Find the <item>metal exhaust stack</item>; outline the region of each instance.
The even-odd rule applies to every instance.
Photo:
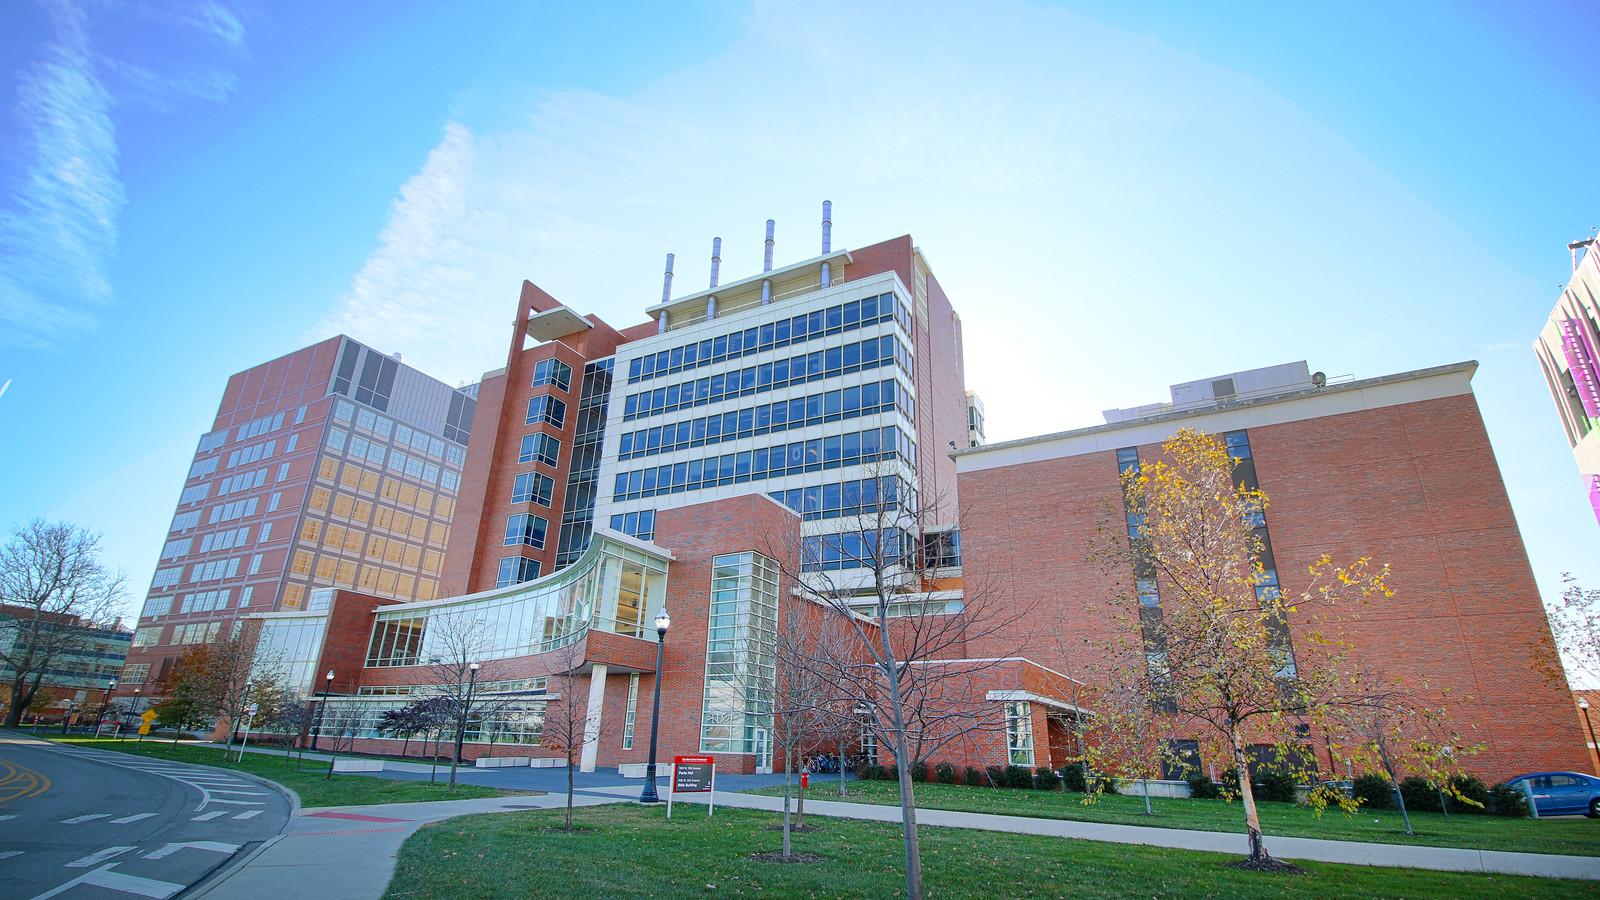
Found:
[[[822,234],[822,254],[825,256],[831,252],[831,201],[823,201]],[[821,287],[829,287],[831,282],[830,273],[830,264],[824,260],[821,266]]]
[[[713,240],[710,274],[709,287],[715,289],[718,285],[721,257],[721,238],[716,236]],[[711,295],[707,300],[706,319],[715,319],[717,312],[717,299],[715,295]]]
[[[771,219],[766,220],[764,259],[764,265],[763,272],[771,272],[773,262],[775,222]],[[761,305],[768,305],[771,300],[771,279],[764,279],[762,286]]]
[[[661,301],[664,305],[670,301],[675,256],[672,252],[666,255]],[[658,319],[658,333],[664,333],[668,326],[668,314],[663,310]]]

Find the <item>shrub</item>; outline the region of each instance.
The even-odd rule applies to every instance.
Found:
[[[1353,783],[1353,797],[1361,803],[1362,807],[1370,809],[1390,809],[1394,807],[1393,793],[1391,783],[1386,776],[1375,773],[1366,773],[1355,779]]]
[[[1231,767],[1224,771],[1219,787],[1230,796],[1237,797],[1240,793],[1240,783],[1238,769],[1235,767]]]
[[[1489,803],[1489,789],[1483,780],[1475,775],[1462,773],[1451,776],[1450,783],[1453,789],[1463,797],[1477,803],[1469,803],[1453,795],[1446,797],[1450,811],[1468,814],[1485,814]]]
[[[1095,784],[1100,792],[1105,795],[1120,795],[1117,778],[1109,774],[1097,774],[1093,776]]]
[[[935,776],[937,781],[942,784],[957,784],[957,774],[955,768],[947,762],[941,762],[935,768]]]
[[[898,782],[899,778],[899,768],[897,763],[892,763],[883,769],[885,780]]]
[[[913,782],[926,783],[929,779],[929,768],[925,760],[916,760],[911,767],[911,778]]]
[[[1205,773],[1192,773],[1186,778],[1190,791],[1190,797],[1198,799],[1215,799],[1220,797],[1221,791],[1220,786],[1214,782]]]
[[[1494,815],[1512,817],[1525,817],[1529,815],[1526,796],[1523,791],[1502,782],[1494,785],[1488,789],[1489,812]]]
[[[1292,775],[1284,771],[1272,769],[1263,769],[1258,774],[1254,782],[1256,800],[1260,801],[1281,802],[1294,802],[1296,798],[1296,781]]]
[[[986,780],[987,784],[996,787],[1004,787],[1008,785],[1007,773],[1005,768],[1000,766],[987,766],[985,769]]]
[[[1061,777],[1052,769],[1048,767],[1038,767],[1035,772],[1035,785],[1038,790],[1053,791],[1060,789]]]
[[[980,787],[986,783],[983,771],[975,767],[969,766],[965,768],[964,777],[965,784],[969,786]]]
[[[871,780],[875,777],[872,771],[874,767],[869,761],[864,758],[855,764],[854,773],[859,780]]]
[[[1032,772],[1025,767],[1016,765],[1007,765],[1005,769],[1005,781],[1006,785],[1013,788],[1030,789],[1034,787]]]
[[[1427,811],[1436,812],[1441,810],[1439,792],[1435,785],[1420,776],[1409,776],[1401,781],[1400,787],[1401,795],[1408,811]]]
[[[1066,790],[1082,793],[1087,793],[1087,787],[1084,768],[1082,763],[1072,763],[1063,770],[1063,782]]]

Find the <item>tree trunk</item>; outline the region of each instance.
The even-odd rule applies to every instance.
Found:
[[[894,728],[894,753],[896,760],[902,819],[907,891],[907,900],[921,900],[924,896],[920,856],[920,844],[916,820],[916,811],[910,773],[911,762],[905,727],[903,704],[900,692],[899,674],[897,668],[888,679],[890,699]]]
[[[843,797],[847,796],[846,785],[845,763],[846,755],[846,743],[847,736],[842,732],[838,742],[838,766],[839,770],[838,787],[838,796]]]
[[[1391,777],[1391,785],[1397,806],[1402,816],[1406,836],[1412,836],[1413,832],[1404,798],[1397,782]]]
[[[1247,759],[1238,735],[1234,733],[1231,737],[1235,766],[1239,774],[1240,799],[1245,812],[1250,861],[1259,863],[1267,861],[1271,858],[1265,849]]]
[[[1143,788],[1145,811],[1145,815],[1149,816],[1153,815],[1150,796],[1148,778],[1141,779]]]
[[[786,748],[785,755],[786,762],[783,801],[782,834],[782,856],[787,859],[791,854],[791,834],[790,801],[793,766],[793,755],[792,748]]]
[[[795,824],[797,828],[803,826],[803,814],[805,795],[805,779],[802,780],[798,794]]]
[[[574,774],[573,755],[570,748],[567,753],[567,791],[565,821],[565,829],[568,833],[572,831],[573,806],[574,802]]]

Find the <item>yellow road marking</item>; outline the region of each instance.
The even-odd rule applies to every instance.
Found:
[[[41,794],[49,790],[53,783],[47,776],[28,768],[16,765],[1,759],[0,764],[4,774],[0,776],[0,807],[13,801]]]

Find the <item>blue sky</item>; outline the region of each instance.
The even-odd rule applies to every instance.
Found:
[[[704,279],[711,236],[722,235],[727,278],[759,265],[763,219],[776,218],[779,260],[813,255],[819,201],[834,200],[836,246],[857,246],[911,231],[965,317],[968,382],[985,397],[993,439],[1096,423],[1101,409],[1163,400],[1168,383],[1301,358],[1334,375],[1370,376],[1472,358],[1482,362],[1475,385],[1538,578],[1548,595],[1565,569],[1600,585],[1600,537],[1529,347],[1570,270],[1564,244],[1600,224],[1600,181],[1583,171],[1600,135],[1591,51],[1600,32],[1591,4],[1170,4],[735,4],[606,6],[542,3],[83,2],[19,0],[0,13],[0,385],[0,523],[63,517],[104,532],[108,556],[143,594],[197,436],[209,427],[226,375],[341,330],[455,383],[497,366],[520,278],[530,278],[577,308],[629,325],[657,295],[662,254],[674,250],[685,290]]]

